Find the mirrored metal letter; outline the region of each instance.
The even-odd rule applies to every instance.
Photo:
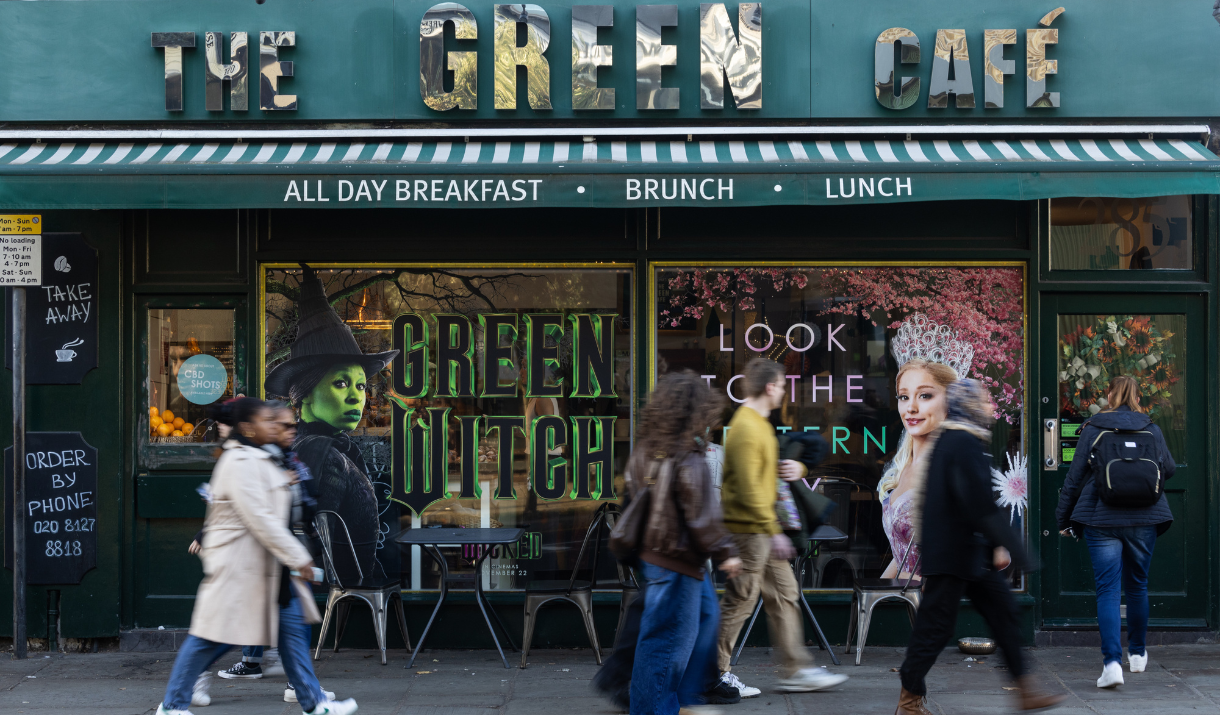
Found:
[[[704,3],[700,5],[700,89],[701,109],[719,109],[724,107],[724,82],[726,75],[737,109],[762,109],[762,6],[758,3],[739,3],[739,35],[735,36],[724,4]]]
[[[550,43],[550,27],[549,16],[540,6],[534,4],[494,5],[493,39],[495,62],[494,104],[496,109],[516,109],[517,66],[525,66],[527,78],[527,101],[532,109],[551,109],[549,62],[543,55]],[[519,23],[526,26],[526,41],[524,46],[517,46],[517,32]]]
[[[676,65],[677,56],[676,45],[662,45],[662,27],[676,27],[678,14],[676,5],[641,5],[636,7],[636,105],[639,110],[662,110],[679,108],[679,88],[662,88],[662,67]]]
[[[477,23],[472,13],[465,7],[457,3],[447,2],[432,6],[423,15],[420,26],[420,90],[422,99],[429,108],[443,112],[455,108],[472,110],[477,108],[477,52],[444,52],[444,25],[451,21],[454,25],[456,40],[477,40]],[[445,72],[452,69],[454,79],[452,92],[444,91]]]
[[[948,94],[956,94],[956,108],[975,108],[975,100],[969,61],[969,54],[965,31],[961,29],[941,29],[937,31],[929,93],[928,108],[945,109],[948,105]],[[955,79],[949,79],[951,65]]]
[[[222,33],[205,32],[205,106],[208,111],[223,111],[223,83],[229,80],[231,95],[230,106],[233,111],[248,111],[248,37],[246,32],[232,32],[230,40],[230,56],[232,61],[226,65],[221,62],[224,41]]]
[[[611,88],[598,88],[597,83],[597,67],[612,65],[612,45],[597,45],[597,31],[599,27],[613,27],[613,6],[607,5],[572,6],[572,98],[574,110],[613,110],[615,106],[615,90]]]
[[[1045,27],[1049,27],[1058,16],[1065,12],[1065,7],[1058,7],[1045,15],[1040,19],[1039,24]]]
[[[297,95],[279,94],[279,83],[280,77],[293,77],[293,61],[278,61],[278,47],[295,47],[295,32],[265,32],[260,32],[260,109],[265,111],[282,110],[297,110]]]
[[[183,82],[182,78],[183,62],[183,48],[195,48],[195,34],[191,32],[170,32],[168,33],[151,33],[151,46],[155,48],[164,48],[165,111],[183,111]]]
[[[1017,32],[1014,28],[1006,30],[984,30],[984,86],[985,108],[1004,108],[1004,75],[1011,75],[1015,73],[1015,61],[1004,59],[1004,50],[1006,45],[1015,45]]]
[[[920,79],[916,77],[902,78],[900,91],[895,94],[895,89],[899,82],[896,78],[895,57],[895,44],[899,45],[901,53],[899,59],[901,64],[917,64],[920,60],[920,47],[918,37],[906,28],[896,27],[885,30],[878,36],[875,47],[875,94],[878,102],[888,109],[901,110],[913,106],[920,94]]]
[[[1058,44],[1058,29],[1028,29],[1027,34],[1027,65],[1026,69],[1027,79],[1026,85],[1027,89],[1026,108],[1058,108],[1060,104],[1060,92],[1046,92],[1046,77],[1057,73],[1057,60],[1046,60],[1046,45]]]

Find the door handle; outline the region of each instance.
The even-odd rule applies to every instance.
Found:
[[[1044,440],[1043,453],[1044,457],[1043,462],[1045,470],[1052,471],[1057,470],[1060,464],[1059,443],[1059,419],[1055,418],[1049,418],[1044,420]]]

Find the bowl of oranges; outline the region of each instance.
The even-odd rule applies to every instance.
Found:
[[[152,405],[149,409],[149,416],[150,438],[153,442],[170,443],[192,442],[199,440],[194,434],[195,425],[176,415],[169,408],[163,411]]]

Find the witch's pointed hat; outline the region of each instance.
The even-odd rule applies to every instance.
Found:
[[[373,354],[363,353],[349,328],[328,301],[323,285],[315,271],[306,266],[300,289],[298,307],[299,319],[297,336],[291,347],[291,358],[274,368],[265,380],[264,388],[268,394],[289,395],[291,386],[299,375],[319,367],[360,364],[368,377],[386,367],[400,351],[394,350]]]

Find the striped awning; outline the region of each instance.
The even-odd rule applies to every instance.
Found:
[[[48,170],[65,173],[122,170],[154,171],[216,169],[232,171],[278,171],[284,168],[356,171],[400,165],[412,172],[440,166],[447,171],[470,166],[482,171],[507,165],[516,170],[546,170],[556,165],[670,165],[674,171],[706,164],[761,165],[771,170],[776,165],[822,165],[826,168],[854,163],[863,165],[906,164],[910,170],[923,165],[964,165],[977,169],[993,164],[997,168],[1034,165],[1044,168],[1114,171],[1122,163],[1152,164],[1166,162],[1187,169],[1191,163],[1220,161],[1200,143],[1176,139],[1069,139],[980,140],[750,141],[426,142],[339,143],[335,142],[81,143],[9,143],[0,145],[0,173]]]
[[[0,207],[7,209],[82,208],[344,208],[355,207],[482,208],[534,206],[631,207],[685,205],[749,206],[983,199],[1025,200],[1074,195],[1128,197],[1220,193],[1220,158],[1196,139],[1087,136],[1008,138],[823,139],[808,135],[793,139],[517,141],[357,141],[293,140],[7,142],[0,145]]]

